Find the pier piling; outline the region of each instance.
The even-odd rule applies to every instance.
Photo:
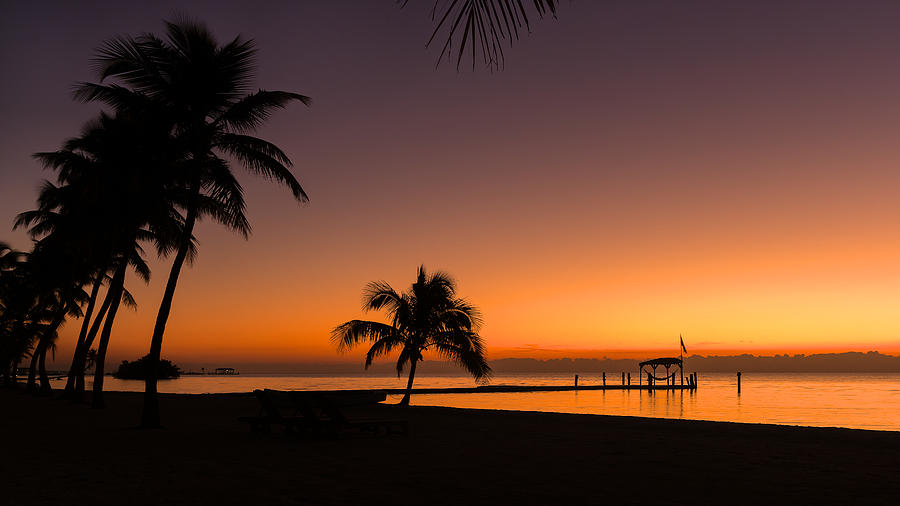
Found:
[[[741,392],[741,372],[737,372],[737,393],[740,394]]]

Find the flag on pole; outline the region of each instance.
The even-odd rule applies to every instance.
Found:
[[[687,351],[684,344],[682,336],[680,334],[680,341],[681,347],[684,353],[687,353]]]

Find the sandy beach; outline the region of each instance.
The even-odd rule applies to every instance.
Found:
[[[357,410],[354,414],[409,419],[410,438],[348,436],[335,440],[298,439],[276,432],[269,435],[252,434],[236,417],[257,412],[257,402],[250,394],[166,395],[161,399],[166,430],[143,431],[132,428],[137,423],[141,394],[110,392],[107,410],[93,411],[86,406],[4,390],[0,394],[3,457],[1,466],[3,505],[119,504],[594,504],[598,503],[635,504],[893,504],[900,489],[900,433],[622,417],[416,407],[405,409],[381,405]]]

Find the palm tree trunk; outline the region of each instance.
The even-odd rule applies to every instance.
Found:
[[[113,297],[105,321],[101,335],[95,365],[93,388],[92,407],[96,409],[105,407],[103,396],[103,386],[105,357],[112,328],[117,310],[119,306],[123,290],[125,274],[127,269],[127,261],[122,258],[121,263],[116,270],[109,289]]]
[[[29,368],[29,372],[26,384],[26,392],[32,392],[36,391],[36,383],[37,361],[44,343],[44,339],[40,339],[32,352],[32,356]]]
[[[411,392],[414,380],[415,373],[418,360],[417,358],[413,358],[411,361],[410,371],[407,385],[405,394],[398,405],[402,406],[408,406],[410,402]]]
[[[112,302],[113,295],[109,289],[108,289],[105,297],[96,317],[93,322],[84,342],[80,355],[77,357],[79,361],[75,373],[75,388],[71,398],[74,401],[78,402],[82,401],[85,389],[85,384],[84,380],[85,372],[86,356],[100,330],[101,325]]]
[[[46,353],[51,347],[57,331],[64,321],[67,312],[65,304],[60,303],[60,307],[50,325],[42,335],[40,349],[38,357],[38,367],[40,384],[39,393],[48,395],[52,394],[52,390],[47,373],[45,363]]]
[[[197,202],[200,190],[199,177],[191,183],[191,201],[188,206],[184,227],[179,248],[173,263],[155,324],[148,356],[148,369],[145,381],[145,390],[141,424],[141,428],[159,428],[161,424],[158,401],[157,383],[159,362],[161,354],[161,347],[166,325],[171,309],[179,275],[191,245],[192,233],[197,217]]]
[[[52,388],[49,382],[49,378],[47,374],[45,361],[47,352],[49,346],[44,346],[41,351],[38,364],[40,384],[39,393],[43,395],[52,395]]]
[[[79,335],[74,352],[71,365],[67,375],[67,380],[62,397],[64,398],[71,397],[75,389],[76,375],[79,360],[79,356],[88,332],[93,311],[103,279],[103,270],[97,276],[96,282],[94,282],[89,301],[84,313],[83,320]]]

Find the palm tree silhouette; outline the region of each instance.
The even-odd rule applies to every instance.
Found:
[[[27,275],[26,253],[14,250],[8,244],[0,243],[0,364],[3,368],[4,384],[11,386],[15,384],[18,365],[26,356],[33,343],[34,335],[34,326],[32,321],[35,310],[35,301],[32,295]]]
[[[342,353],[364,341],[373,343],[366,355],[365,367],[368,368],[376,357],[389,354],[395,350],[400,350],[396,368],[399,377],[408,363],[410,368],[406,392],[399,404],[409,404],[417,363],[423,359],[423,353],[430,350],[443,358],[457,363],[478,381],[487,381],[493,373],[486,360],[483,342],[478,332],[482,319],[477,308],[455,294],[455,282],[446,274],[439,271],[428,275],[424,266],[419,266],[416,281],[402,295],[384,281],[369,282],[364,290],[363,307],[365,311],[385,309],[391,320],[390,324],[360,320],[352,320],[335,327],[330,335],[332,341]]]
[[[173,120],[175,140],[189,153],[180,179],[187,194],[183,229],[156,320],[149,350],[149,373],[146,382],[141,426],[158,428],[160,421],[157,394],[157,371],[163,338],[180,272],[192,246],[192,234],[197,218],[206,213],[246,237],[251,229],[244,214],[242,190],[231,171],[230,163],[223,155],[235,160],[251,172],[289,187],[297,201],[307,202],[307,195],[289,169],[291,162],[285,153],[272,143],[249,135],[267,120],[273,111],[285,107],[294,100],[309,105],[309,98],[295,93],[259,90],[251,93],[255,49],[253,41],[238,37],[221,46],[205,26],[192,21],[182,20],[178,22],[166,22],[166,38],[148,34],[136,38],[121,37],[107,41],[98,52],[97,59],[101,83],[82,83],[76,91],[76,98],[86,101],[100,100],[116,108],[149,107],[165,112]],[[105,79],[114,79],[118,83],[102,84]]]

